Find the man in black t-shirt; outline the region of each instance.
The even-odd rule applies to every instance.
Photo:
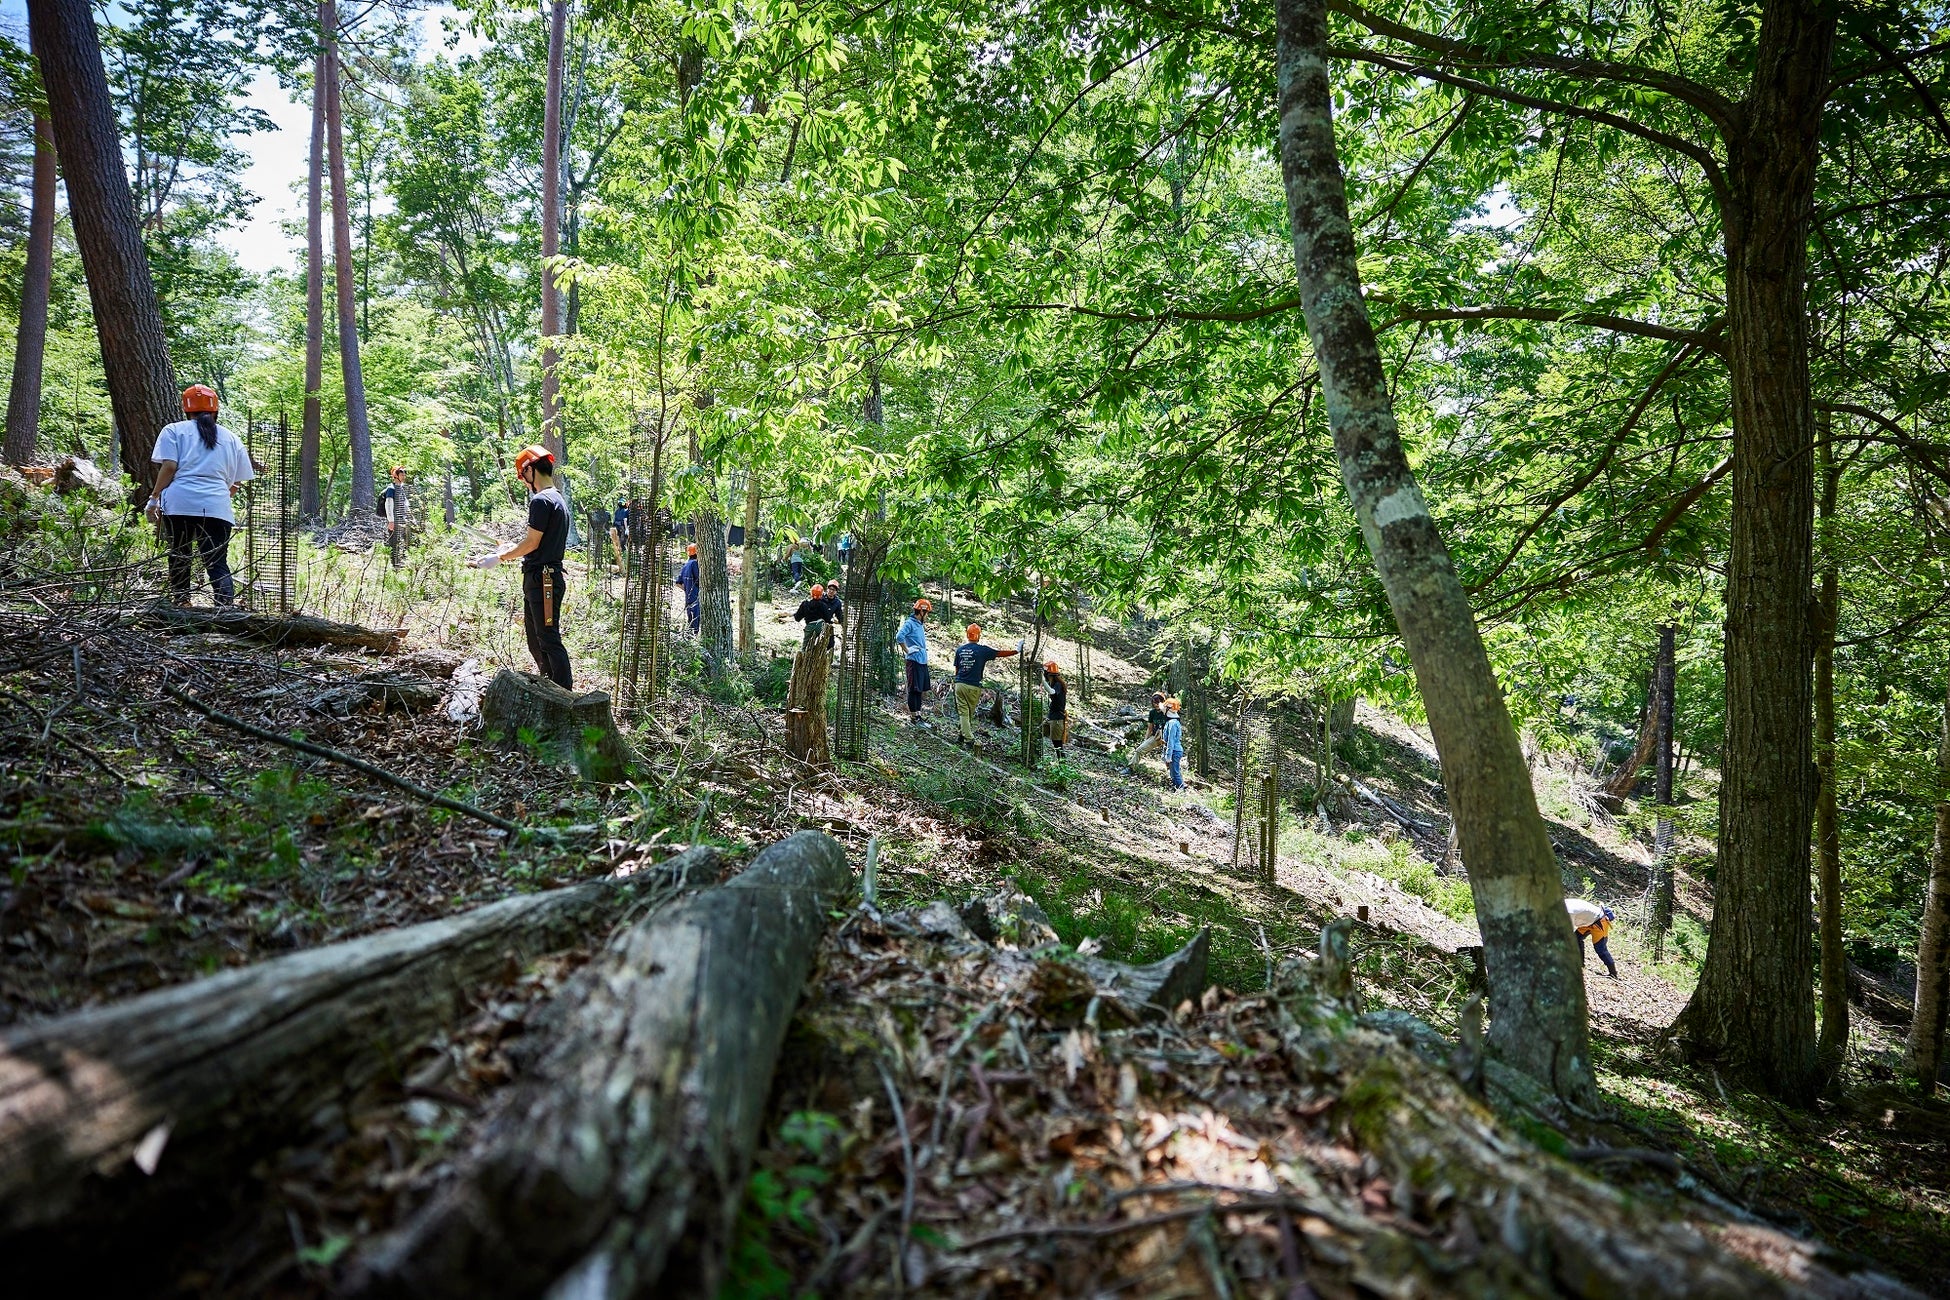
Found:
[[[1061,675],[1060,666],[1052,659],[1044,664],[1044,678],[1047,691],[1047,707],[1044,729],[1046,735],[1059,751],[1066,746],[1068,731],[1067,706],[1067,685]]]
[[[1000,650],[981,644],[982,628],[976,624],[969,624],[966,630],[966,641],[956,649],[952,657],[955,673],[954,688],[959,726],[958,743],[972,746],[976,744],[974,716],[982,694],[983,673],[988,663],[995,659],[1013,657],[1020,649]]]
[[[522,558],[524,623],[528,646],[542,675],[566,689],[573,689],[571,664],[560,634],[560,612],[566,589],[563,567],[569,521],[568,507],[554,481],[554,460],[545,448],[531,445],[518,452],[514,461],[517,475],[530,492],[527,535],[521,542],[500,548],[476,562],[483,568],[516,557]]]

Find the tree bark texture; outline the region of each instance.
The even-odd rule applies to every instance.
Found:
[[[1659,713],[1658,706],[1658,658],[1655,650],[1655,662],[1648,680],[1646,703],[1641,715],[1639,732],[1632,754],[1607,779],[1604,786],[1606,793],[1619,798],[1627,797],[1636,785],[1645,765],[1653,759],[1658,741]]]
[[[14,360],[6,416],[4,460],[11,465],[26,465],[35,462],[52,273],[57,181],[56,164],[51,124],[39,115],[33,120],[34,146],[29,225]]]
[[[563,1027],[556,1045],[488,1126],[458,1175],[407,1227],[368,1256],[359,1288],[363,1294],[426,1297],[565,1297],[716,1296],[780,1049],[831,908],[844,900],[853,883],[839,843],[817,832],[800,832],[763,851],[749,869],[723,886],[694,894],[625,932],[561,996]]]
[[[1845,1056],[1849,1034],[1847,962],[1841,913],[1842,891],[1835,757],[1834,656],[1839,610],[1839,568],[1828,533],[1837,505],[1840,471],[1825,435],[1819,449],[1822,477],[1819,513],[1824,536],[1821,576],[1816,614],[1814,659],[1815,761],[1818,769],[1814,829],[1817,889],[1821,1010],[1817,1054],[1824,1078],[1833,1078]]]
[[[761,499],[759,470],[755,463],[749,471],[743,523],[745,540],[742,548],[738,608],[737,651],[742,657],[754,654],[756,647],[756,598],[758,582],[758,568],[762,561],[757,536]]]
[[[452,1020],[514,960],[575,943],[612,918],[715,871],[715,852],[704,847],[632,876],[504,900],[463,914],[278,958],[117,1003],[0,1032],[0,1243],[54,1247],[112,1223],[118,1237],[152,1216],[170,1218],[174,1200],[246,1180],[255,1152],[306,1127],[320,1107],[382,1075],[437,1027]],[[156,1134],[167,1135],[151,1175],[138,1170],[134,1153]],[[50,1250],[9,1250],[14,1260],[45,1257]]]
[[[319,6],[327,83],[325,90],[331,191],[338,344],[343,380],[351,474],[351,513],[357,514],[375,501],[372,447],[360,358],[355,275],[350,218],[351,199],[347,183],[342,124],[343,110],[335,0],[327,0]]]
[[[54,141],[69,199],[70,216],[85,272],[124,469],[136,480],[144,499],[156,476],[151,456],[160,428],[180,417],[180,395],[124,163],[115,110],[109,92],[92,5],[86,0],[35,0],[28,9],[31,38],[48,100]]]
[[[330,79],[322,42],[331,22],[332,6],[329,2],[318,5],[318,19],[321,47],[314,61],[313,103],[308,171],[305,354],[305,389],[299,455],[299,520],[309,524],[323,523],[324,504],[320,498],[319,468],[322,433],[323,334],[324,330],[323,176],[326,164],[326,89]]]
[[[542,151],[541,309],[542,361],[542,443],[554,456],[558,465],[566,463],[560,405],[558,353],[550,340],[561,334],[560,295],[550,263],[559,253],[562,209],[562,123],[566,2],[555,0],[550,6]]]
[[[826,707],[827,684],[832,658],[833,629],[830,624],[812,644],[795,653],[786,706],[786,747],[794,758],[817,767],[831,766],[831,756]]]
[[[1653,879],[1650,883],[1652,946],[1655,961],[1662,958],[1664,938],[1670,932],[1675,903],[1675,888],[1673,854],[1674,829],[1671,816],[1674,777],[1673,740],[1676,694],[1676,628],[1671,623],[1660,627],[1659,646],[1655,662],[1655,802],[1660,812],[1655,823]]]
[[[1809,375],[1805,266],[1820,124],[1836,22],[1834,6],[1805,0],[1771,0],[1763,5],[1753,84],[1727,140],[1727,192],[1723,212],[1733,446],[1731,539],[1727,583],[1726,732],[1713,926],[1699,984],[1674,1029],[1695,1058],[1715,1060],[1761,1089],[1796,1101],[1812,1096],[1818,1082],[1809,850],[1815,789],[1811,747],[1814,428]]]
[[[180,629],[218,632],[274,646],[357,648],[389,653],[399,650],[404,634],[403,629],[376,629],[300,614],[283,617],[232,609],[182,608],[158,604],[138,614],[138,621]]]
[[[1572,1100],[1595,1096],[1583,982],[1553,850],[1542,821],[1518,739],[1480,638],[1472,609],[1403,451],[1375,336],[1363,302],[1340,162],[1334,138],[1325,50],[1327,26],[1323,0],[1282,0],[1278,7],[1279,133],[1297,274],[1342,476],[1411,660],[1439,753],[1486,952],[1492,1003],[1491,1042],[1506,1061]]]
[[[1918,948],[1916,992],[1907,1046],[1912,1076],[1928,1092],[1934,1092],[1943,1061],[1947,1018],[1950,1014],[1950,696],[1947,696],[1937,764],[1938,787],[1934,839]]]

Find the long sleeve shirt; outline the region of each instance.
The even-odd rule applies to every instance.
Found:
[[[910,613],[902,622],[894,638],[894,642],[905,649],[905,659],[924,665],[928,663],[928,650],[925,631],[919,619]]]
[[[687,603],[696,604],[699,597],[699,566],[696,558],[690,558],[680,569],[675,582],[683,589]]]
[[[1164,753],[1167,758],[1182,758],[1185,752],[1183,742],[1182,724],[1177,717],[1170,717],[1164,728]]]

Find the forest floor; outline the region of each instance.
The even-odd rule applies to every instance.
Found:
[[[1409,1011],[1449,1036],[1470,987],[1468,888],[1437,870],[1447,824],[1427,734],[1364,705],[1336,754],[1355,787],[1283,834],[1276,876],[1234,868],[1229,790],[1207,781],[1170,793],[1155,761],[1136,770],[1080,734],[1061,762],[1014,766],[1014,731],[984,727],[978,755],[950,745],[951,714],[875,716],[871,759],[813,775],[786,758],[772,688],[797,633],[786,592],[761,608],[756,696],[716,700],[684,684],[635,739],[648,774],[610,791],[587,786],[520,749],[494,750],[438,710],[403,711],[359,685],[376,672],[417,674],[448,690],[466,631],[409,624],[418,657],[270,650],[225,636],[149,629],[120,610],[13,609],[0,616],[0,858],[0,1026],[116,999],[219,969],[569,881],[624,871],[699,837],[739,855],[792,829],[825,829],[859,861],[879,841],[879,897],[830,935],[781,1067],[729,1293],[1036,1294],[1119,1288],[1138,1295],[1352,1293],[1357,1253],[1321,1218],[1298,1249],[1286,1221],[1183,1213],[1169,1187],[1261,1187],[1271,1169],[1312,1168],[1354,1216],[1388,1219],[1386,1181],[1266,1049],[1269,976],[1335,917],[1368,911],[1354,950],[1368,1004]],[[1537,787],[1571,890],[1618,908],[1617,983],[1587,960],[1597,1062],[1610,1116],[1521,1121],[1541,1147],[1659,1152],[1597,1171],[1656,1197],[1682,1187],[1756,1223],[1810,1234],[1937,1293],[1950,1249],[1950,1115],[1896,1085],[1890,1033],[1861,1012],[1845,1088],[1811,1112],[1792,1112],[1677,1060],[1660,1037],[1690,989],[1712,903],[1703,880],[1682,875],[1682,921],[1661,964],[1639,942],[1647,856],[1634,819],[1595,807],[1579,774],[1540,759]],[[343,1124],[266,1160],[240,1190],[234,1219],[203,1227],[158,1266],[163,1294],[330,1295],[340,1262],[427,1197],[520,1064],[528,1015],[588,953],[555,956],[482,995],[477,1014],[348,1107]],[[1157,1027],[1098,1033],[1025,991],[1023,970],[914,929],[913,909],[1014,888],[1036,901],[1061,946],[1136,964],[1161,959],[1208,930],[1215,992]],[[340,748],[493,811],[561,833],[519,842],[462,816],[429,809],[353,771],[215,726],[160,695],[165,680],[230,714]],[[1149,692],[1141,651],[1101,628],[1078,733],[1120,735]],[[956,600],[956,618],[979,616],[995,644],[1032,634],[1017,615]],[[1100,1233],[1116,1208],[1157,1223]],[[1073,666],[1077,648],[1045,639],[1045,652]]]

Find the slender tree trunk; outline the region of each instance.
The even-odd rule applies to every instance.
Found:
[[[1576,1101],[1594,1098],[1584,986],[1554,857],[1516,734],[1480,638],[1472,609],[1403,451],[1381,359],[1361,293],[1355,245],[1332,124],[1324,0],[1280,0],[1278,7],[1279,137],[1297,275],[1344,482],[1414,668],[1438,749],[1484,942],[1493,1010],[1490,1040],[1506,1061]]]
[[[743,525],[745,539],[741,554],[741,567],[738,609],[737,650],[740,655],[751,655],[756,649],[755,615],[758,567],[761,561],[756,537],[761,504],[760,479],[758,468],[755,462],[749,471]]]
[[[351,468],[351,511],[368,509],[375,498],[372,448],[360,358],[355,276],[342,124],[343,113],[335,0],[325,0],[320,6],[326,75],[326,105],[332,209],[338,341],[344,389]]]
[[[141,239],[90,0],[34,0],[29,6],[30,33],[48,100],[53,136],[69,198],[70,214],[86,277],[124,469],[136,479],[142,499],[154,482],[155,468],[150,459],[160,427],[180,417],[180,395],[145,249]]]
[[[1658,706],[1659,652],[1655,651],[1653,671],[1649,676],[1645,706],[1641,715],[1639,733],[1631,756],[1606,780],[1604,788],[1609,795],[1622,798],[1630,794],[1646,764],[1653,760],[1657,744],[1660,716]]]
[[[33,165],[30,218],[13,369],[6,418],[4,457],[8,464],[27,465],[35,460],[51,282],[57,177],[51,127],[47,120],[36,115],[33,126],[35,142]]]
[[[1652,911],[1652,948],[1655,961],[1662,959],[1664,939],[1670,930],[1675,900],[1675,884],[1673,876],[1673,824],[1671,816],[1674,770],[1672,746],[1676,695],[1675,627],[1669,623],[1660,628],[1659,648],[1655,664],[1655,695],[1652,707],[1656,715],[1655,750],[1655,802],[1659,810],[1654,833],[1654,867],[1651,893]]]
[[[1913,1075],[1926,1092],[1933,1094],[1944,1063],[1946,1020],[1950,1015],[1950,696],[1946,697],[1938,754],[1936,818],[1928,884],[1918,946],[1916,992],[1913,1014],[1907,1045]]]
[[[719,512],[716,474],[706,467],[705,480],[709,494],[708,503],[693,516],[699,564],[700,644],[707,674],[715,678],[725,672],[733,656],[735,643],[730,598],[727,547],[723,519]],[[694,426],[690,435],[690,454],[693,465],[704,466],[701,445]],[[849,611],[849,622],[855,616]]]
[[[564,49],[567,4],[562,0],[554,0],[550,7],[542,155],[541,309],[542,359],[542,442],[554,455],[558,464],[565,463],[559,392],[558,352],[550,341],[561,333],[560,297],[551,262],[559,253],[562,206],[561,168]]]
[[[1845,1056],[1850,1027],[1847,992],[1847,960],[1843,942],[1841,882],[1835,758],[1834,656],[1839,607],[1839,569],[1830,532],[1838,500],[1840,470],[1833,458],[1829,439],[1824,435],[1818,449],[1822,473],[1819,509],[1822,532],[1822,568],[1816,617],[1814,661],[1815,759],[1818,771],[1815,813],[1815,843],[1819,930],[1821,1012],[1817,1055],[1824,1078],[1833,1078]]]
[[[1713,927],[1698,986],[1674,1027],[1690,1056],[1719,1063],[1761,1089],[1797,1102],[1812,1098],[1818,1084],[1809,849],[1815,789],[1811,747],[1814,428],[1809,376],[1805,265],[1820,123],[1836,22],[1834,6],[1808,0],[1769,0],[1763,7],[1753,86],[1727,142],[1727,192],[1723,212],[1733,444],[1732,526],[1727,585],[1726,739]]]
[[[331,22],[332,5],[328,2],[319,4],[318,15],[321,48],[314,64],[313,106],[308,175],[305,364],[305,389],[299,456],[299,516],[303,523],[322,523],[324,504],[320,499],[319,466],[322,424],[323,340],[324,327],[323,182],[326,136],[326,90],[329,78],[322,42]]]

